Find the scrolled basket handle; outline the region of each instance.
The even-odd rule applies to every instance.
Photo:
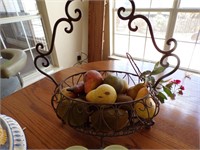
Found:
[[[164,63],[165,58],[172,56],[172,57],[176,58],[177,62],[177,65],[173,68],[175,69],[173,69],[169,72],[165,74],[159,78],[157,80],[153,86],[154,90],[160,82],[165,78],[171,75],[178,70],[178,69],[180,65],[180,61],[179,57],[175,54],[172,54],[171,53],[167,54],[163,55],[163,56],[160,61],[160,64],[164,67],[168,67],[169,65],[169,63],[168,62]]]
[[[128,16],[123,16],[122,13],[126,11],[126,8],[122,7],[119,8],[117,12],[118,15],[120,19],[124,20],[128,20],[128,27],[130,31],[136,32],[138,30],[138,26],[134,26],[134,27],[131,26],[132,22],[136,19],[142,19],[146,22],[149,29],[150,34],[151,36],[152,42],[154,46],[157,51],[163,54],[163,55],[160,60],[160,62],[161,66],[166,67],[170,66],[168,62],[165,62],[166,58],[170,57],[174,57],[177,61],[177,63],[174,68],[174,69],[169,72],[166,74],[160,77],[153,86],[154,90],[155,89],[161,80],[169,76],[175,72],[179,67],[180,65],[180,61],[179,57],[175,54],[171,53],[177,48],[177,41],[173,38],[168,39],[166,43],[166,44],[170,46],[173,42],[174,43],[173,47],[171,49],[167,50],[162,50],[157,46],[154,35],[153,30],[151,24],[149,20],[146,16],[142,15],[135,15],[135,4],[133,0],[129,0],[131,4],[132,8],[132,10]],[[132,66],[133,66],[131,60],[129,55],[127,55],[128,58]],[[133,67],[137,74],[138,70],[137,72],[138,69]]]
[[[62,22],[64,22],[68,23],[69,27],[65,27],[64,30],[67,33],[71,33],[73,30],[73,22],[76,22],[80,20],[82,15],[81,10],[77,8],[77,9],[74,10],[75,14],[78,14],[77,17],[72,17],[69,13],[69,5],[75,0],[69,0],[66,2],[65,9],[65,13],[67,17],[65,18],[61,18],[56,21],[53,28],[53,32],[51,42],[50,49],[47,51],[40,51],[44,49],[44,45],[41,43],[37,43],[36,46],[36,50],[39,55],[35,57],[34,62],[34,64],[37,70],[42,74],[46,76],[51,79],[56,86],[57,87],[59,85],[55,79],[51,76],[49,75],[39,68],[39,64],[38,60],[40,59],[43,60],[41,64],[42,64],[43,67],[47,67],[51,64],[50,63],[47,57],[49,55],[52,53],[54,45],[56,33],[58,25]]]

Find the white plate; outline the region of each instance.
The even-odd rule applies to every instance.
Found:
[[[12,118],[5,115],[0,114],[0,121],[2,128],[6,131],[7,135],[7,140],[5,144],[0,146],[0,149],[3,150],[25,150],[27,149],[27,145],[24,133],[22,129],[18,123]]]

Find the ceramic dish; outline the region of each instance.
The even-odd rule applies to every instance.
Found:
[[[104,150],[129,150],[127,148],[121,145],[112,145],[105,147]]]
[[[74,145],[76,146],[72,146],[65,149],[66,150],[88,150],[86,147],[78,145]]]
[[[6,132],[7,136],[7,140],[5,144],[0,146],[0,149],[3,150],[26,150],[27,148],[27,146],[25,136],[23,131],[19,124],[12,118],[5,115],[0,114],[0,120],[1,126]]]

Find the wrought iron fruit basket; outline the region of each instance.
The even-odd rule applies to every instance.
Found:
[[[174,73],[179,67],[180,61],[177,55],[173,54],[173,52],[176,48],[177,44],[176,40],[172,38],[167,41],[167,44],[170,45],[173,41],[174,45],[170,50],[167,51],[159,49],[156,43],[150,21],[145,16],[141,15],[134,15],[135,7],[133,0],[129,0],[132,6],[132,11],[128,16],[124,16],[121,14],[127,10],[122,7],[118,9],[118,15],[120,19],[124,20],[128,20],[128,28],[133,32],[137,31],[138,27],[132,27],[131,25],[132,21],[139,18],[144,20],[148,25],[152,41],[154,45],[156,50],[163,54],[160,60],[160,64],[163,66],[168,66],[170,65],[164,61],[168,57],[173,57],[177,59],[177,65],[169,72],[164,75],[158,79],[154,86],[148,85],[149,94],[144,97],[137,100],[134,100],[122,102],[118,102],[111,104],[101,104],[89,102],[85,100],[85,94],[79,94],[76,98],[72,98],[63,94],[62,90],[69,87],[72,87],[83,81],[83,77],[86,72],[81,72],[65,78],[62,82],[58,83],[53,77],[49,75],[39,68],[39,58],[45,61],[41,64],[45,67],[48,67],[50,63],[46,57],[52,53],[55,39],[56,31],[59,23],[64,21],[68,23],[70,27],[64,29],[66,33],[71,33],[73,30],[73,23],[80,20],[82,14],[79,9],[75,9],[75,13],[77,13],[79,17],[74,18],[70,16],[69,12],[69,8],[70,4],[74,0],[70,0],[66,2],[65,11],[67,17],[58,19],[54,26],[53,31],[51,46],[48,52],[45,53],[40,51],[44,48],[43,43],[39,43],[36,45],[36,49],[39,54],[34,60],[35,68],[43,74],[52,80],[55,85],[55,91],[52,97],[51,103],[54,110],[59,119],[73,128],[83,133],[95,136],[103,137],[120,136],[130,134],[135,132],[144,128],[148,128],[154,125],[154,118],[159,112],[160,107],[160,103],[156,96],[155,97],[156,92],[155,88],[161,80],[170,75]],[[109,73],[120,78],[127,81],[129,86],[133,86],[144,81],[140,76],[140,72],[132,57],[128,53],[127,56],[134,70],[134,73],[120,71],[114,70],[98,70],[104,79]],[[144,112],[148,115],[144,116],[139,115],[136,106],[140,104],[139,110]],[[152,99],[149,103],[149,98]]]
[[[67,77],[59,86],[53,96],[52,101],[52,105],[57,115],[63,122],[68,124],[79,131],[89,134],[97,136],[116,136],[128,134],[132,133],[136,130],[146,127],[152,126],[154,124],[153,119],[159,112],[159,101],[155,98],[153,90],[149,87],[150,94],[143,98],[138,100],[134,100],[125,102],[117,102],[113,104],[100,104],[88,102],[85,98],[85,94],[81,95],[76,98],[71,98],[63,94],[61,91],[67,87],[72,87],[83,81],[83,77],[86,72],[82,72],[77,74]],[[131,73],[119,71],[103,70],[98,70],[104,78],[109,74],[110,76],[111,74],[127,81],[128,84],[132,86],[138,83],[139,79],[137,75]],[[147,117],[142,119],[136,112],[134,106],[140,103],[142,106],[140,111],[146,111]],[[146,102],[150,96],[153,100],[151,104]],[[152,106],[154,110],[153,115],[148,113]]]

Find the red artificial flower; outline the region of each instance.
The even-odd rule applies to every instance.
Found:
[[[182,90],[179,90],[178,93],[179,95],[183,95],[183,94]]]
[[[182,84],[180,87],[181,90],[185,90],[185,88]]]
[[[180,84],[181,82],[181,80],[173,80],[172,82],[175,84]]]

